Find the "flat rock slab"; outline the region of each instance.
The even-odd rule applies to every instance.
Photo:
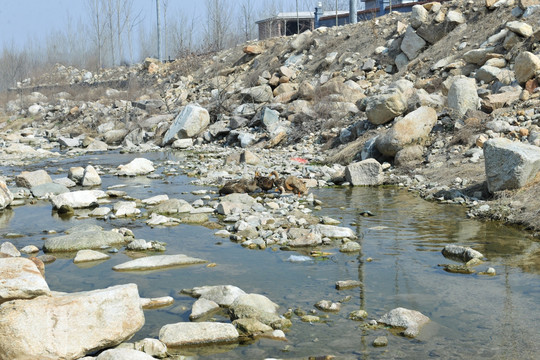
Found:
[[[110,256],[101,252],[92,250],[85,249],[87,250],[79,250],[76,255],[73,261],[75,263],[80,263],[94,261],[106,260],[110,258]]]
[[[322,237],[337,238],[356,238],[356,235],[352,229],[346,227],[342,227],[331,225],[318,224],[312,227],[313,231],[320,233]]]
[[[239,334],[234,325],[227,323],[205,322],[195,323],[181,322],[179,323],[166,325],[161,328],[159,334],[159,339],[169,347],[210,344],[221,343],[234,342],[238,341]]]
[[[380,323],[399,328],[404,328],[405,330],[403,334],[408,337],[416,337],[418,334],[421,327],[431,320],[428,317],[417,311],[403,308],[396,308],[387,313],[381,317],[378,321]]]
[[[0,353],[4,359],[77,359],[88,353],[117,345],[132,337],[144,325],[144,317],[136,284],[126,284],[98,290],[54,296],[41,296],[32,300],[15,300],[0,305]]]
[[[124,243],[125,242],[123,234],[111,231],[90,230],[88,231],[77,231],[66,235],[55,237],[45,240],[43,248],[44,252],[62,252],[75,251],[87,249],[99,249],[103,247],[111,246]]]
[[[195,258],[182,254],[178,254],[176,255],[165,255],[151,256],[137,259],[120,264],[113,267],[113,270],[120,271],[135,271],[152,270],[177,266],[181,266],[205,263],[207,262],[206,260]]]
[[[0,258],[0,303],[8,300],[21,299],[30,299],[42,295],[46,295],[50,293],[49,287],[34,262],[26,258],[14,257],[8,257],[6,258]]]

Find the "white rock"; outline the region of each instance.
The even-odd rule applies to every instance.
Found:
[[[92,190],[81,190],[72,192],[60,194],[51,198],[51,202],[54,209],[58,209],[63,206],[69,206],[74,209],[81,208],[86,208],[98,205],[98,199],[95,192]]]
[[[190,321],[194,321],[216,311],[220,308],[218,304],[214,301],[203,298],[200,298],[193,304],[191,313],[189,317]]]
[[[136,271],[160,269],[163,268],[177,266],[182,266],[205,263],[206,260],[190,257],[183,254],[178,254],[176,255],[163,255],[151,256],[140,258],[117,265],[113,267],[113,270],[120,271]]]
[[[169,198],[168,195],[164,194],[165,195],[158,195],[148,198],[142,200],[142,203],[146,205],[156,205],[170,199]]]
[[[381,164],[376,160],[371,158],[358,162],[352,163],[347,166],[345,170],[345,174],[346,180],[354,186],[360,186],[379,185],[383,183],[384,179],[383,171]]]
[[[136,284],[126,284],[98,290],[54,296],[41,296],[30,301],[16,300],[0,306],[0,353],[7,359],[75,359],[98,350],[114,346],[132,337],[144,325],[144,317]]]
[[[204,298],[215,302],[221,306],[229,307],[235,300],[238,296],[246,294],[243,290],[235,286],[229,285],[219,285],[215,286],[196,287],[192,289],[193,296],[198,297]]]
[[[408,337],[416,337],[418,334],[421,327],[431,320],[428,317],[417,311],[405,309],[406,308],[397,308],[392,310],[379,319],[378,322],[394,327],[405,328],[404,335]]]
[[[110,349],[103,352],[99,354],[96,360],[156,360],[153,356],[144,352],[132,349],[116,348],[118,349]]]
[[[86,250],[79,250],[76,255],[73,261],[75,263],[80,263],[84,262],[95,261],[106,260],[110,258],[110,256],[101,252],[92,250],[84,249]]]
[[[159,340],[166,344],[168,347],[192,345],[212,344],[219,343],[236,342],[240,336],[234,325],[228,323],[206,322],[193,323],[183,322],[165,325],[161,328],[159,334]]]
[[[336,238],[349,238],[351,239],[356,238],[356,235],[352,229],[344,227],[335,226],[331,225],[319,224],[312,226],[313,231],[320,233],[323,237]]]
[[[200,133],[209,125],[210,121],[209,114],[207,110],[195,104],[189,104],[182,110],[173,122],[163,139],[163,145],[167,145],[174,139],[177,137],[181,139],[186,138],[192,138]]]
[[[155,170],[152,161],[144,158],[136,158],[129,163],[125,165],[118,166],[117,175],[122,176],[133,176],[144,175],[152,172]]]
[[[146,338],[135,343],[135,350],[141,351],[153,357],[158,358],[163,358],[167,357],[167,346],[163,343],[157,339],[150,338]],[[125,359],[128,360],[130,359]]]
[[[26,258],[16,257],[10,257],[6,258],[0,258],[0,269],[2,269],[0,276],[0,303],[10,300],[19,299],[30,299],[42,295],[48,295],[50,292],[49,287],[34,262]],[[2,346],[0,343],[0,351]]]
[[[5,208],[10,205],[13,200],[13,195],[9,189],[8,188],[5,182],[1,179],[0,180],[0,210],[4,209]]]
[[[17,257],[21,256],[20,252],[18,250],[12,243],[8,242],[3,242],[0,246],[0,253],[2,253],[8,255],[12,257]]]
[[[100,176],[96,170],[92,165],[89,165],[85,168],[81,182],[82,187],[83,186],[96,186],[101,185],[102,180]]]

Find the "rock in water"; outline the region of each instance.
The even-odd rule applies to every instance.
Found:
[[[10,205],[13,200],[13,195],[11,192],[8,188],[5,182],[0,179],[0,211]]]
[[[222,343],[235,342],[239,339],[239,335],[234,325],[226,323],[206,322],[192,323],[183,322],[163,326],[159,333],[159,340],[166,344],[168,347]]]
[[[207,261],[202,259],[194,258],[181,254],[176,255],[163,255],[151,256],[137,259],[120,264],[113,267],[113,270],[120,271],[134,271],[151,270],[175,266],[181,266],[205,263]]]
[[[403,308],[397,308],[392,310],[379,319],[378,322],[394,327],[401,328],[405,328],[404,335],[408,337],[416,337],[418,334],[421,327],[431,320],[428,317],[417,311]]]
[[[152,172],[156,169],[154,169],[152,161],[144,158],[136,158],[126,165],[122,165],[118,166],[117,175],[122,176],[133,176],[144,175]]]
[[[144,316],[140,303],[139,293],[136,284],[126,284],[98,290],[49,297],[43,296],[31,300],[15,300],[0,305],[0,354],[6,359],[76,359],[95,351],[117,345],[133,336],[144,325]]]

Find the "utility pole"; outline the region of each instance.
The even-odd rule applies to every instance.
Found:
[[[160,0],[156,0],[157,21],[157,44],[158,56],[158,60],[160,61],[162,60],[161,51],[161,36],[160,17]]]
[[[357,0],[349,0],[349,23],[354,24],[358,23],[357,22]]]
[[[297,25],[297,34],[301,33],[300,32],[299,15],[298,4],[298,0],[296,0],[296,9]]]
[[[335,3],[335,10],[336,24],[336,28],[339,24],[338,19],[338,0],[336,0]]]

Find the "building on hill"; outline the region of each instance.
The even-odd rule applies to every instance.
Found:
[[[260,40],[277,36],[288,36],[308,30],[313,30],[319,27],[326,27],[339,26],[349,24],[349,12],[347,11],[324,10],[320,1],[313,12],[308,11],[294,12],[283,12],[271,17],[257,21]],[[357,15],[358,21],[365,21],[388,13],[391,11],[406,12],[410,12],[414,5],[427,3],[432,1],[391,0],[363,0]],[[440,2],[449,0],[434,0]]]

